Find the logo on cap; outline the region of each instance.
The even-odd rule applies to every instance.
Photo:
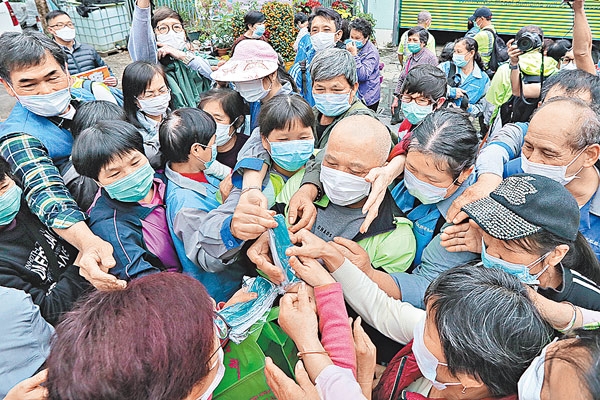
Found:
[[[501,185],[493,192],[498,196],[504,197],[506,201],[513,205],[522,205],[526,203],[526,196],[532,194],[538,193],[538,190],[529,182],[537,180],[531,176],[512,176],[507,178],[506,178],[502,185]]]

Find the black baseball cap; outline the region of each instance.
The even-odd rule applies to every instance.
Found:
[[[571,242],[575,241],[579,228],[580,214],[577,202],[568,190],[561,184],[547,177],[531,174],[516,174],[505,179],[489,196],[466,205],[462,208],[469,216],[475,222],[487,233],[493,237],[502,240],[509,240],[523,238],[544,230],[552,233],[559,237]]]
[[[477,8],[471,17],[469,17],[469,20],[474,21],[478,18],[481,17],[488,19],[492,17],[492,13],[490,9],[486,7],[480,7],[481,8]]]

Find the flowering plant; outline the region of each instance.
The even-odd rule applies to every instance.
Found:
[[[277,1],[270,1],[263,4],[261,11],[265,16],[266,31],[265,35],[276,52],[280,54],[284,61],[293,61],[295,57],[295,53],[293,49],[293,44],[296,38],[297,30],[294,24],[294,10],[291,5]]]
[[[314,8],[318,7],[322,7],[322,4],[317,0],[309,0],[305,1],[299,0],[295,0],[294,3],[296,11],[297,12],[302,12],[308,14],[310,14]]]

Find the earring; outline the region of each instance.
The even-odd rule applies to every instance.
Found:
[[[466,394],[467,387],[465,386],[463,386],[463,389],[461,393],[464,394]]]

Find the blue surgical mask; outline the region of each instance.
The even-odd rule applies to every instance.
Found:
[[[20,209],[20,205],[22,192],[21,188],[17,185],[13,183],[13,186],[6,191],[0,198],[0,226],[8,225],[13,221]]]
[[[204,163],[206,169],[207,169],[213,164],[216,159],[217,153],[217,145],[215,144],[214,143],[211,147],[211,158],[209,161],[205,161],[199,158],[197,159],[200,161],[203,163]],[[200,144],[200,146],[204,147],[205,148],[209,146],[205,145]]]
[[[406,168],[404,174],[404,185],[410,194],[418,199],[423,204],[432,204],[440,202],[446,198],[448,189],[453,185],[456,180],[449,186],[445,188],[441,188],[420,180]]]
[[[269,142],[271,147],[271,158],[277,165],[287,171],[292,172],[296,171],[305,165],[313,153],[314,149],[314,139],[312,140],[298,140],[279,142]]]
[[[468,65],[468,60],[465,59],[465,55],[461,54],[458,54],[454,53],[452,59],[453,63],[459,68],[463,68]]]
[[[437,375],[437,365],[448,366],[447,364],[439,362],[439,361],[427,348],[424,342],[425,321],[426,317],[424,316],[422,320],[416,325],[413,332],[414,334],[414,338],[412,348],[413,353],[420,371],[424,377],[432,383],[433,387],[439,390],[443,390],[447,388],[447,386],[452,386],[463,385],[459,382],[453,383],[444,383],[436,381]]]
[[[415,54],[421,51],[421,45],[418,43],[408,43],[407,45],[408,51],[414,54]]]
[[[421,106],[416,103],[416,102],[412,101],[409,103],[402,102],[402,111],[404,115],[413,126],[419,123],[428,115],[433,112],[433,105]]]
[[[260,38],[264,34],[266,29],[264,24],[261,24],[257,26],[253,34],[252,35],[253,38]]]
[[[350,96],[350,92],[346,93],[338,94],[317,94],[313,93],[313,97],[315,101],[315,106],[323,115],[331,117],[336,117],[346,112],[351,106],[349,102]]]
[[[523,283],[529,285],[539,285],[539,281],[538,278],[549,268],[549,264],[543,267],[541,271],[534,275],[530,274],[529,269],[545,259],[550,253],[547,253],[531,263],[527,265],[513,263],[497,258],[486,253],[486,246],[482,239],[482,249],[481,258],[483,266],[490,268],[495,268],[500,269],[518,278]]]
[[[108,185],[103,187],[112,199],[124,202],[139,202],[147,196],[152,186],[154,177],[154,171],[148,161],[145,164],[126,176]]]
[[[360,50],[366,44],[359,40],[348,39],[343,43],[347,44],[353,42],[354,42],[354,45]]]

